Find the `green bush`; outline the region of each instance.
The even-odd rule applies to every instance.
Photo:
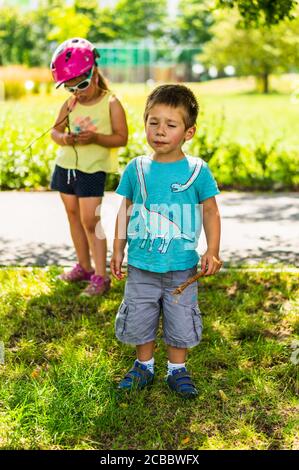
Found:
[[[43,111],[40,116],[38,112],[34,115],[20,112],[17,104],[13,109],[5,115],[5,120],[0,121],[0,184],[2,190],[9,189],[39,189],[48,187],[51,170],[55,157],[56,148],[52,140],[48,137],[38,140],[33,144],[32,149],[28,148],[28,144],[36,139],[38,135],[42,134],[45,129],[49,128],[49,122],[54,121],[54,116],[50,116]]]
[[[297,151],[291,149],[287,151],[278,139],[271,144],[255,141],[250,144],[237,142],[224,137],[224,116],[219,116],[213,123],[208,125],[203,118],[195,136],[185,147],[186,153],[203,158],[209,164],[221,189],[258,190],[295,190],[299,189],[298,160]],[[49,135],[35,141],[31,150],[27,148],[29,143],[33,141],[47,129],[55,120],[56,112],[52,109],[46,111],[41,109],[32,114],[16,107],[6,113],[0,122],[0,184],[2,190],[23,188],[32,189],[48,188],[52,169],[55,161],[56,147]],[[142,123],[137,116],[130,115],[129,120],[129,138],[128,145],[118,150],[121,171],[132,158],[149,152],[146,142]],[[114,190],[118,184],[120,176],[116,174],[109,174],[106,183],[106,190]]]
[[[5,81],[4,84],[4,89],[5,99],[9,100],[10,99],[18,99],[25,95],[26,91],[23,83],[19,81],[13,81],[9,80],[11,81]]]
[[[220,119],[214,120],[213,125],[208,126],[204,121],[188,146],[188,152],[195,156],[199,156],[208,163],[220,187],[224,189],[255,190],[297,190],[299,186],[298,161],[298,155],[296,151],[280,149],[280,138],[268,145],[262,142],[258,142],[248,145],[224,139],[223,135],[225,119],[223,115]]]

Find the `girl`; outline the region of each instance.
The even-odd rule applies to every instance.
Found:
[[[96,59],[99,55],[94,46],[87,39],[73,38],[61,44],[54,53],[51,63],[51,71],[58,88],[62,83],[72,96],[63,104],[51,133],[53,140],[60,146],[51,183],[51,189],[59,191],[67,213],[72,238],[76,252],[78,262],[71,271],[63,273],[60,278],[65,281],[87,281],[88,285],[82,294],[87,296],[100,295],[110,289],[110,279],[107,275],[106,268],[107,245],[105,235],[99,221],[99,207],[102,202],[106,173],[117,171],[117,156],[113,151],[114,147],[126,146],[128,134],[125,112],[119,100],[109,91],[104,78],[97,68]],[[94,270],[91,264],[90,251],[94,264]]]

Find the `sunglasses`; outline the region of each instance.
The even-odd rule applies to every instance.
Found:
[[[81,91],[87,89],[90,85],[91,80],[92,78],[94,67],[92,67],[86,78],[82,81],[77,84],[78,85],[69,86],[65,84],[64,83],[64,88],[68,91],[72,93],[73,93],[76,91]]]

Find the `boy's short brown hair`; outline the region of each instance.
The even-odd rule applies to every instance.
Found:
[[[195,96],[193,92],[189,88],[184,85],[178,84],[167,84],[159,86],[153,90],[147,99],[144,114],[144,122],[146,123],[151,108],[157,104],[164,104],[175,108],[182,107],[186,111],[184,119],[185,125],[187,129],[195,125],[199,110],[199,106]]]

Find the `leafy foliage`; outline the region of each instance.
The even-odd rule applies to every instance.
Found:
[[[154,38],[163,36],[164,31],[164,20],[166,13],[166,0],[158,0],[119,0],[114,7],[100,7],[97,1],[76,0],[72,6],[68,6],[61,0],[45,0],[39,3],[35,11],[31,10],[24,12],[17,8],[0,6],[0,65],[15,63],[20,63],[32,66],[39,65],[49,65],[51,55],[57,44],[75,35],[85,37],[94,42],[106,42],[114,39],[129,40],[150,37]]]
[[[232,8],[237,7],[246,25],[253,24],[256,26],[260,24],[273,25],[287,18],[292,18],[292,11],[295,6],[298,5],[298,0],[254,0],[256,1],[248,0],[216,0],[219,6]]]
[[[132,40],[147,39],[158,40],[160,44],[165,44],[169,47],[192,47],[201,50],[203,44],[212,37],[211,26],[220,6],[231,7],[237,7],[245,26],[262,27],[277,24],[286,19],[292,19],[298,0],[281,0],[277,1],[261,0],[252,1],[248,0],[201,0],[179,1],[177,16],[174,20],[167,18],[167,4],[165,0],[119,0],[112,6],[103,6],[96,0],[75,0],[70,7],[62,0],[41,0],[35,10],[21,10],[16,7],[9,6],[9,2],[4,2],[4,6],[0,7],[0,65],[21,63],[31,66],[48,65],[53,51],[59,42],[75,35],[84,36],[94,42],[106,42],[114,40]],[[186,56],[183,60],[190,61],[190,57]]]
[[[262,88],[263,92],[268,92],[268,78],[270,74],[284,72],[299,66],[299,40],[298,36],[299,20],[299,12],[297,9],[297,16],[291,21],[286,21],[271,28],[266,27],[254,28],[240,28],[238,15],[233,14],[229,17],[225,14],[215,23],[211,30],[212,38],[205,46],[201,59],[208,66],[213,63],[223,74],[223,69],[229,64],[234,66],[237,75],[254,75],[258,81],[262,82]]]
[[[208,1],[191,0],[188,2],[181,1],[179,4],[178,12],[172,32],[172,38],[174,42],[179,44],[182,46],[184,44],[188,46],[199,47],[211,38],[210,28],[214,21],[212,12]]]
[[[293,139],[293,144],[289,146],[288,141],[293,134],[294,126],[293,120],[296,115],[296,109],[292,115],[287,96],[281,99],[269,96],[267,100],[260,96],[232,95],[231,99],[221,100],[217,97],[209,100],[208,104],[204,103],[204,114],[202,113],[196,134],[185,150],[191,154],[200,156],[209,163],[221,188],[279,190],[297,190],[299,183],[297,168],[297,141]],[[57,148],[48,135],[36,141],[31,150],[25,150],[30,142],[34,140],[53,124],[60,103],[50,103],[51,98],[37,97],[26,103],[3,103],[0,130],[2,137],[0,144],[0,184],[2,189],[17,189],[24,188],[31,189],[48,188]],[[134,95],[127,86],[124,93],[124,105],[127,110],[129,126],[129,141],[127,147],[119,149],[119,161],[122,169],[130,159],[148,152],[142,123],[139,118],[145,98],[144,91],[138,96],[138,88],[134,86]],[[235,129],[240,120],[240,110],[244,106],[248,120],[243,125],[248,134],[253,134],[251,138],[238,135]],[[119,174],[112,174],[107,177],[106,190],[115,190],[119,180]],[[283,121],[277,123],[278,129],[274,128],[271,117],[279,111]],[[261,126],[271,121],[268,137],[265,128],[262,133]],[[226,104],[227,110],[221,113],[218,106],[221,101]],[[260,109],[264,110],[263,118],[259,123],[256,116]],[[290,132],[286,138],[283,134],[283,125]],[[140,102],[140,109],[136,107],[136,96]],[[33,115],[32,108],[36,110]],[[285,109],[283,115],[281,109]],[[127,102],[130,98],[132,103]]]

